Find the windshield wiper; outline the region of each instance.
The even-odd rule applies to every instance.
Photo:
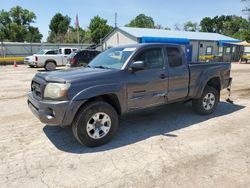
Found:
[[[99,66],[92,66],[95,68],[107,69],[111,69],[109,67],[105,67],[101,65]]]

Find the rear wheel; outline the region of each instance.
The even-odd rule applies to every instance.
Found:
[[[47,62],[45,65],[45,69],[48,71],[52,71],[56,69],[56,64],[53,62]]]
[[[72,130],[75,137],[81,144],[91,147],[102,145],[110,141],[114,135],[117,129],[118,125],[118,117],[117,113],[113,107],[107,103],[102,101],[95,101],[88,104],[81,109],[78,114],[72,126]]]
[[[204,115],[208,115],[214,112],[217,106],[219,98],[217,97],[219,96],[218,92],[215,88],[207,86],[206,86],[201,97],[202,98],[196,99],[195,98],[192,102],[193,107],[194,111],[198,113],[199,114]]]

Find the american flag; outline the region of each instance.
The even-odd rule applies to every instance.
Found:
[[[75,23],[75,27],[78,28],[79,26],[78,14],[77,13]]]

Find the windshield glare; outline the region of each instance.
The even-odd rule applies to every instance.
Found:
[[[135,48],[111,48],[100,54],[90,62],[89,66],[92,67],[101,67],[115,69],[121,69],[124,64],[135,50]]]

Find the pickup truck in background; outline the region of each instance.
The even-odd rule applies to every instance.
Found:
[[[73,52],[77,50],[76,48],[59,48],[58,50],[54,51],[48,51],[44,50],[37,54],[34,54],[32,57],[33,65],[36,67],[43,67],[47,70],[49,71],[56,70],[54,69],[58,66],[62,66],[66,65],[68,56]],[[46,53],[43,53],[44,52]]]
[[[35,67],[37,67],[37,65],[34,60],[34,57],[37,55],[53,55],[58,54],[58,49],[44,49],[42,50],[41,50],[37,53],[31,56],[29,56],[25,57],[24,61],[24,65],[25,64],[32,68]]]
[[[31,90],[28,94],[28,105],[35,116],[39,118],[41,122],[50,125],[54,125],[65,126],[72,125],[73,134],[80,143],[89,146],[97,146],[107,143],[114,135],[118,126],[118,116],[125,113],[154,106],[183,101],[192,101],[194,111],[202,115],[207,115],[214,112],[220,99],[220,91],[224,88],[230,87],[231,82],[230,73],[231,63],[202,63],[188,64],[186,60],[185,55],[181,47],[177,45],[163,44],[137,44],[118,47],[109,49],[95,57],[86,68],[76,68],[53,72],[37,73],[33,79],[31,85]]]

